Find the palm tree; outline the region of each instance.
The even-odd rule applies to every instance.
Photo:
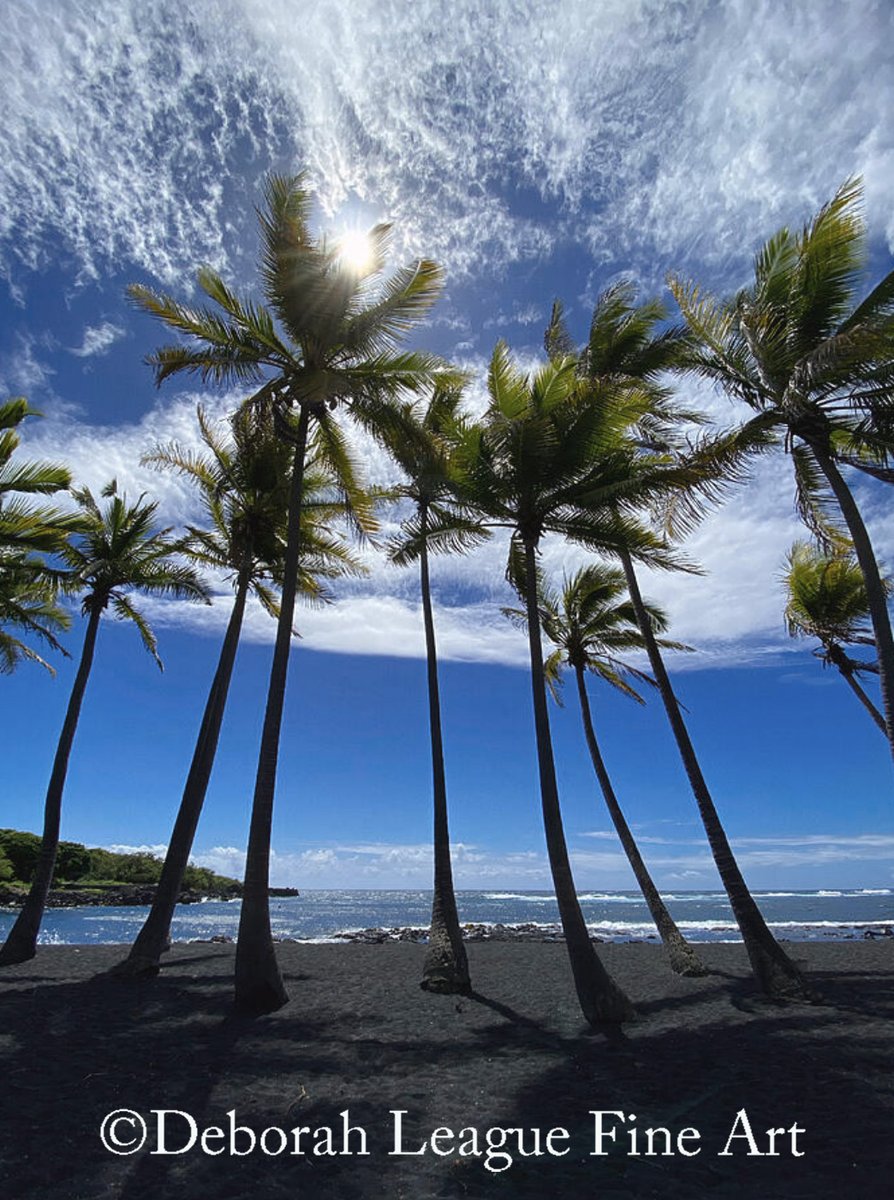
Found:
[[[291,462],[289,446],[276,436],[269,410],[241,408],[229,422],[232,438],[226,439],[211,425],[200,406],[197,420],[208,452],[200,456],[177,444],[157,447],[142,460],[156,467],[175,470],[198,486],[208,528],[189,527],[184,552],[200,565],[230,574],[236,594],[152,907],[126,959],[114,969],[114,974],[137,975],[156,972],[169,941],[171,921],[179,896],[213,767],[248,597],[253,594],[274,619],[279,610],[271,586],[281,579],[287,536],[286,518]],[[297,593],[310,603],[330,600],[323,579],[348,572],[359,573],[363,570],[340,538],[326,527],[343,508],[332,496],[325,474],[310,461],[303,478],[301,554]]]
[[[132,286],[129,294],[139,305],[189,340],[163,349],[150,356],[159,383],[177,372],[199,373],[204,380],[258,387],[249,403],[271,409],[278,433],[292,448],[287,544],[277,630],[255,784],[236,960],[236,1005],[240,1011],[258,1014],[275,1010],[287,1000],[272,941],[268,899],[270,843],[279,741],[288,667],[299,560],[302,482],[309,429],[315,427],[319,459],[334,473],[352,507],[360,494],[346,440],[331,411],[341,402],[355,420],[373,432],[397,421],[394,399],[406,390],[416,390],[431,383],[439,363],[429,355],[397,350],[397,344],[429,308],[440,290],[441,272],[433,262],[423,260],[384,276],[390,227],[378,224],[369,234],[370,253],[365,267],[353,267],[339,245],[311,235],[311,198],[301,178],[270,177],[260,218],[262,245],[261,282],[267,306],[241,300],[208,268],[199,273],[199,285],[215,307],[194,308],[143,287]]]
[[[586,742],[595,772],[618,837],[669,956],[671,968],[678,974],[692,976],[706,975],[706,969],[673,920],[652,879],[618,801],[595,735],[585,677],[588,671],[640,704],[645,702],[629,680],[655,684],[651,678],[617,656],[644,646],[631,603],[622,599],[625,589],[623,572],[596,562],[565,578],[560,594],[542,578],[539,585],[541,621],[544,633],[556,648],[543,664],[554,699],[561,705],[561,669],[566,663],[574,672]],[[656,606],[647,606],[654,630],[662,633],[667,627],[667,618]],[[661,638],[660,645],[680,650],[689,648]],[[516,609],[503,610],[514,620],[527,618]]]
[[[402,536],[393,541],[390,560],[404,566],[418,557],[426,650],[434,813],[434,878],[431,926],[421,986],[427,990],[449,993],[469,993],[471,986],[468,963],[459,923],[452,873],[436,645],[429,572],[429,551],[463,551],[489,535],[457,504],[451,455],[466,426],[458,411],[462,387],[437,386],[423,412],[409,404],[405,410],[406,431],[385,438],[390,453],[406,477],[406,483],[393,489],[394,496],[412,501],[414,512],[404,523]]]
[[[158,504],[141,498],[131,506],[111,482],[101,494],[109,501],[104,510],[86,487],[73,493],[80,509],[81,531],[57,552],[68,570],[65,591],[82,594],[81,608],[88,621],[82,651],[59,739],[45,802],[44,825],[40,851],[28,896],[0,952],[0,966],[33,959],[46,900],[52,880],[59,841],[62,797],[71,749],[92,664],[101,617],[109,606],[118,618],[133,621],[146,648],[161,668],[153,632],[129,595],[135,589],[151,595],[207,600],[206,591],[192,568],[176,561],[179,545],[168,536],[170,530],[155,531],[152,526]]]
[[[723,470],[734,475],[737,456],[725,439],[684,459],[678,453],[680,424],[701,420],[700,414],[680,410],[662,379],[679,363],[686,344],[676,329],[659,329],[666,313],[657,301],[636,305],[633,287],[623,284],[604,292],[595,305],[588,345],[578,357],[578,370],[594,390],[616,389],[615,394],[633,396],[642,407],[627,428],[629,482],[640,502],[658,503],[673,514],[678,529],[684,530],[703,514],[705,503],[716,499],[724,492]],[[635,569],[633,548],[619,541],[615,547],[646,652],[706,833],[710,849],[742,935],[756,979],[764,992],[775,998],[805,998],[810,995],[802,975],[775,940],[749,890],[734,855],[708,787],[667,672],[648,609],[642,597]],[[552,325],[546,338],[567,339],[559,310],[554,309]],[[645,478],[651,478],[650,488],[644,487]]]
[[[12,628],[33,635],[44,642],[52,649],[68,655],[56,636],[70,627],[71,619],[69,613],[57,603],[57,590],[55,581],[42,560],[23,554],[0,554],[0,673],[11,674],[22,660],[36,662],[55,675],[54,669],[32,648],[12,633]]]
[[[69,489],[71,482],[70,472],[64,466],[43,462],[12,463],[12,455],[21,442],[16,429],[26,417],[41,415],[30,407],[24,398],[18,397],[0,405],[0,555],[17,554],[53,553],[63,545],[69,533],[77,527],[77,518],[56,508],[34,504],[22,496],[49,495]]]
[[[785,580],[788,598],[785,610],[785,625],[790,636],[815,637],[822,647],[813,653],[826,664],[836,667],[882,733],[887,736],[884,719],[856,678],[863,672],[878,674],[877,663],[853,658],[844,649],[845,645],[876,646],[870,630],[865,624],[868,616],[868,603],[863,575],[851,552],[840,547],[828,554],[804,542],[796,542],[789,552]],[[886,591],[890,589],[888,582],[883,580]]]
[[[57,552],[78,523],[73,515],[44,504],[35,504],[27,497],[52,494],[69,489],[71,480],[69,471],[60,465],[40,462],[12,463],[12,457],[20,442],[18,427],[26,417],[38,415],[23,398],[15,398],[0,405],[0,672],[9,673],[23,660],[34,661],[54,673],[44,659],[11,631],[15,630],[34,635],[52,649],[66,654],[56,636],[70,626],[70,616],[57,602],[58,581],[40,554]]]
[[[855,302],[866,260],[866,228],[861,212],[862,185],[853,178],[842,185],[830,202],[797,234],[783,227],[760,248],[754,262],[754,282],[724,303],[673,277],[669,282],[696,344],[687,358],[691,370],[716,383],[756,412],[729,442],[729,452],[742,457],[780,443],[792,456],[799,513],[821,545],[829,546],[839,534],[837,517],[844,519],[865,583],[869,614],[878,651],[882,699],[889,741],[894,755],[894,644],[884,585],[865,524],[841,465],[852,467],[891,483],[892,401],[894,394],[894,270],[884,277],[859,304]]]
[[[627,1020],[632,1014],[630,1003],[609,977],[595,953],[577,900],[562,823],[547,709],[537,582],[537,558],[544,533],[558,533],[600,552],[625,547],[640,560],[663,566],[675,565],[675,556],[632,515],[633,505],[664,485],[658,474],[640,469],[622,434],[642,412],[640,398],[610,387],[600,392],[581,385],[576,358],[555,357],[529,379],[512,366],[504,343],[494,350],[488,377],[490,404],[481,427],[469,431],[461,446],[463,498],[484,515],[489,526],[511,529],[510,576],[525,598],[542,806],[549,859],[577,993],[585,1018],[592,1023]]]

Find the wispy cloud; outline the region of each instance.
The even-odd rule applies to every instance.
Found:
[[[346,7],[337,0],[228,0],[212,6],[176,6],[164,0],[109,0],[44,9],[33,0],[12,0],[6,11],[2,88],[5,114],[0,161],[0,233],[7,261],[41,267],[61,245],[88,277],[110,262],[126,262],[168,282],[200,261],[237,262],[252,226],[251,204],[258,178],[272,162],[307,163],[329,214],[356,201],[396,221],[405,243],[440,258],[457,278],[541,258],[560,246],[584,245],[598,263],[657,278],[674,259],[746,263],[752,240],[779,222],[806,213],[854,170],[866,173],[869,218],[875,231],[894,243],[894,135],[886,118],[894,95],[884,17],[873,0],[820,1],[798,11],[770,0],[622,5],[609,0],[562,0],[547,7],[530,0],[483,9],[475,0],[457,0],[448,14],[432,0],[394,10],[392,5]]]
[[[70,350],[73,355],[84,358],[105,355],[114,343],[124,337],[126,332],[121,326],[109,321],[103,321],[99,326],[89,326],[85,329],[81,345]]]

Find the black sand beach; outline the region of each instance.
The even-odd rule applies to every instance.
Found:
[[[476,994],[468,999],[430,995],[418,988],[423,948],[415,945],[283,945],[278,948],[291,1000],[280,1012],[257,1021],[234,1017],[231,1010],[232,946],[177,944],[159,978],[136,984],[97,975],[121,958],[121,947],[41,947],[37,959],[0,975],[0,1045],[3,1067],[0,1196],[38,1200],[230,1197],[316,1198],[585,1197],[747,1197],[756,1200],[889,1196],[894,1165],[894,945],[856,942],[790,946],[824,997],[821,1004],[780,1007],[759,999],[740,946],[700,947],[714,974],[694,981],[670,975],[658,946],[606,945],[599,952],[636,1004],[641,1018],[618,1035],[591,1031],[579,1016],[562,944],[479,944],[469,947]],[[511,1134],[512,1167],[498,1172],[458,1150],[470,1136],[439,1136],[444,1152],[396,1156],[392,1110],[405,1110],[402,1150],[418,1150],[437,1127],[477,1127],[482,1151],[488,1128],[537,1130],[564,1129],[551,1145],[563,1154],[521,1157]],[[131,1156],[110,1154],[99,1139],[104,1116],[118,1109],[132,1110],[153,1123],[147,1148]],[[152,1155],[156,1109],[181,1110],[196,1121],[197,1143],[182,1155]],[[257,1135],[268,1126],[286,1130],[287,1149],[279,1154],[229,1154],[228,1110]],[[649,1126],[671,1130],[673,1156],[634,1154],[628,1130],[637,1128],[640,1152]],[[347,1138],[348,1154],[314,1155],[314,1129],[331,1128],[333,1150],[345,1150],[341,1112],[366,1133],[366,1157],[358,1133]],[[592,1110],[621,1110],[627,1119],[603,1118],[618,1140],[597,1157]],[[183,1116],[166,1118],[169,1149],[183,1147],[191,1129]],[[745,1109],[756,1149],[767,1152],[772,1127],[778,1156],[752,1154],[740,1112]],[[136,1135],[127,1115],[110,1132],[123,1145]],[[308,1127],[298,1155],[291,1154],[294,1127]],[[208,1136],[204,1154],[198,1140],[209,1125],[225,1132]],[[247,1148],[251,1134],[236,1134],[236,1150]],[[266,1148],[277,1151],[281,1135],[270,1133]],[[735,1131],[729,1156],[718,1155]]]

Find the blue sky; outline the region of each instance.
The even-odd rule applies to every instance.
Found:
[[[654,294],[671,268],[724,292],[744,282],[755,247],[781,223],[802,223],[850,173],[864,174],[873,279],[892,266],[894,194],[892,22],[888,4],[690,2],[455,3],[446,22],[437,4],[79,2],[50,6],[11,0],[0,77],[6,116],[0,140],[0,392],[25,395],[46,415],[26,428],[26,453],[68,461],[77,479],[97,487],[114,475],[131,492],[157,495],[166,524],[194,518],[194,502],[180,482],[140,469],[138,456],[158,440],[193,440],[196,402],[222,417],[240,398],[173,383],[156,393],[143,359],[163,333],[123,302],[126,283],[140,280],[190,297],[196,267],[209,261],[245,292],[253,289],[257,204],[265,171],[307,168],[319,198],[318,224],[334,232],[386,218],[395,224],[395,262],[424,253],[445,265],[446,293],[414,341],[460,361],[476,375],[471,402],[481,403],[483,368],[498,337],[533,365],[553,297],[562,297],[573,333],[581,340],[598,290],[625,273]],[[783,633],[779,576],[786,549],[798,534],[789,468],[782,456],[762,462],[751,485],[705,522],[687,546],[709,574],[647,579],[648,592],[671,613],[674,635],[700,651],[672,664],[716,800],[754,886],[886,886],[894,881],[891,757],[843,684]],[[331,609],[301,614],[292,666],[275,829],[274,880],[304,886],[428,886],[429,791],[421,630],[415,573],[393,570],[368,551],[369,578],[344,585]],[[549,886],[537,800],[524,638],[503,620],[502,545],[436,565],[450,795],[459,886]],[[167,669],[161,677],[130,628],[105,626],[70,768],[63,835],[103,845],[163,846],[173,816],[228,608],[226,582],[216,579],[213,607],[148,604]],[[596,690],[597,718],[618,790],[659,881],[678,888],[716,885],[695,810],[657,704],[643,709]],[[251,611],[196,859],[239,874],[273,627]],[[6,825],[35,828],[73,668],[60,660],[55,681],[28,665],[2,684]],[[581,887],[628,887],[630,879],[597,798],[572,699],[553,719],[568,833]],[[887,494],[857,485],[880,553],[891,564],[894,530]],[[584,558],[556,542],[544,548],[544,566],[556,576]],[[382,451],[357,438],[372,482],[393,478]],[[686,385],[722,425],[734,416],[726,399]]]

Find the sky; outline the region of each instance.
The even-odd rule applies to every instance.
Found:
[[[483,405],[486,362],[501,337],[526,369],[537,365],[552,299],[562,298],[573,337],[582,342],[598,292],[619,277],[635,280],[642,296],[663,295],[669,270],[725,295],[747,281],[755,249],[782,224],[798,227],[852,174],[864,177],[870,284],[894,266],[894,12],[888,3],[707,0],[456,0],[448,16],[438,3],[221,0],[214,5],[141,0],[8,1],[0,57],[0,396],[24,394],[43,415],[25,426],[21,456],[67,462],[77,481],[98,488],[114,476],[129,495],[152,494],[166,526],[197,519],[196,501],[182,481],[139,467],[139,456],[158,442],[196,443],[195,405],[222,419],[243,397],[173,380],[157,391],[143,358],[169,336],[124,299],[132,281],[194,299],[196,269],[209,263],[243,294],[256,296],[257,206],[266,173],[306,170],[316,198],[315,227],[334,236],[387,219],[394,225],[394,265],[425,255],[445,268],[445,293],[410,343],[449,357],[471,371],[470,405]],[[789,462],[780,454],[763,459],[750,482],[702,524],[685,547],[706,575],[644,575],[644,591],[668,610],[673,636],[698,650],[669,661],[711,789],[749,882],[757,889],[894,886],[891,755],[842,681],[784,633],[780,573],[798,529]],[[304,887],[430,887],[430,778],[417,576],[365,548],[368,577],[339,585],[333,606],[300,612],[291,666],[274,830],[273,882]],[[537,793],[526,639],[502,618],[504,547],[497,539],[464,559],[438,560],[433,567],[456,881],[459,887],[550,887]],[[142,649],[134,629],[105,621],[67,780],[62,836],[91,844],[164,849],[231,602],[226,580],[214,579],[212,606],[143,602],[159,636],[163,675]],[[719,886],[664,716],[655,700],[641,708],[593,683],[594,718],[616,789],[659,885],[698,889]],[[240,875],[274,627],[260,610],[250,611],[194,859]],[[0,683],[5,786],[0,825],[35,829],[75,665],[57,657],[55,679],[30,664]],[[572,694],[552,716],[566,829],[580,888],[629,888],[632,880],[595,787]],[[857,480],[853,483],[883,563],[894,563],[894,521],[885,489]],[[723,428],[736,416],[727,398],[687,381],[680,390]],[[585,561],[582,551],[550,541],[542,561],[554,579]],[[371,483],[393,482],[395,472],[378,446],[356,438]],[[77,621],[67,643],[75,661],[83,632]]]

